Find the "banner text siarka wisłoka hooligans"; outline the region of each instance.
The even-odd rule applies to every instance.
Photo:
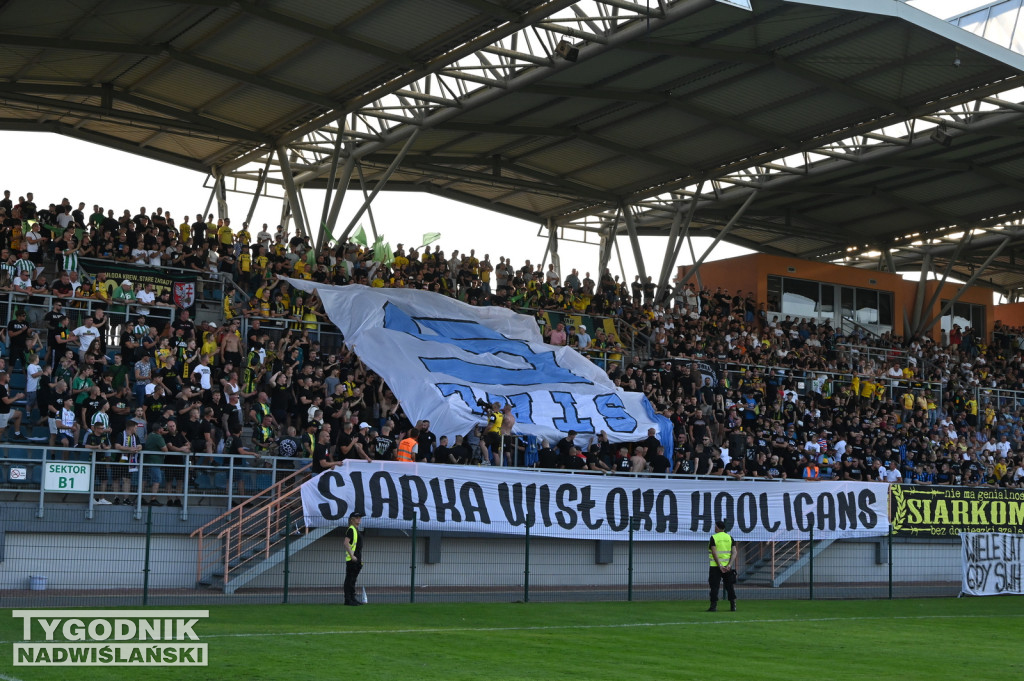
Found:
[[[720,481],[575,475],[424,464],[346,462],[344,466],[317,475],[302,487],[304,515],[308,526],[329,526],[344,522],[352,511],[364,512],[368,517],[409,523],[415,518],[419,528],[516,533],[527,523],[535,536],[593,539],[624,539],[631,521],[644,540],[705,540],[720,519],[738,540],[790,540],[809,537],[830,538],[885,535],[888,531],[887,487],[877,483],[787,483],[747,482],[722,485]]]

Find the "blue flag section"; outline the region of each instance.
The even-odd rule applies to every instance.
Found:
[[[671,456],[672,428],[670,421],[657,413],[644,395],[618,389],[602,370],[572,348],[545,345],[533,318],[498,307],[474,307],[439,294],[416,290],[371,288],[355,285],[340,287],[289,279],[290,284],[303,291],[317,290],[329,318],[345,335],[345,342],[370,369],[379,374],[398,397],[407,416],[414,421],[429,419],[436,435],[464,435],[487,420],[477,401],[509,405],[515,421],[513,433],[546,439],[553,444],[572,429],[581,435],[577,442],[585,443],[604,431],[612,442],[633,442],[647,438],[651,428]]]

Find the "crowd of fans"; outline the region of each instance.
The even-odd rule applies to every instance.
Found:
[[[598,277],[499,258],[398,244],[392,263],[377,262],[373,250],[352,243],[331,245],[316,254],[305,237],[289,237],[284,227],[257,231],[202,215],[179,222],[161,209],[121,214],[63,201],[41,210],[30,193],[14,202],[7,191],[0,203],[0,288],[8,292],[2,339],[7,352],[0,362],[0,438],[29,439],[35,426],[47,425],[49,445],[97,450],[97,503],[126,503],[130,489],[142,487],[146,503],[179,505],[186,459],[197,468],[222,466],[226,454],[237,455],[252,469],[265,467],[270,456],[288,457],[318,473],[347,459],[376,459],[732,477],[868,480],[919,485],[1024,486],[1024,402],[1010,391],[1024,390],[1018,331],[997,326],[992,344],[970,329],[953,328],[942,344],[923,338],[846,336],[827,323],[785,316],[749,292],[702,288],[679,280],[662,292],[649,279],[628,284],[606,271]],[[588,352],[623,390],[642,391],[674,427],[674,448],[666,452],[653,431],[638,443],[614,444],[603,434],[569,434],[555,443],[511,436],[507,408],[491,404],[486,424],[451,439],[431,433],[429,421],[410,422],[392,391],[330,332],[317,297],[293,290],[282,277],[435,291],[479,306],[500,305],[535,314],[547,342]],[[88,257],[157,268],[176,267],[226,282],[222,317],[198,323],[150,284],[83,275],[81,266]],[[551,313],[615,317],[629,324],[650,349],[629,357],[615,333],[549,320]],[[251,478],[237,476],[238,494],[253,492]],[[11,376],[24,375],[23,390],[11,389]]]

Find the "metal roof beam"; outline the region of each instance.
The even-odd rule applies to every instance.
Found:
[[[0,130],[23,132],[49,132],[97,144],[104,147],[115,149],[143,157],[167,163],[205,174],[209,169],[196,160],[183,156],[148,147],[143,148],[132,142],[79,127],[53,121],[42,123],[18,119],[0,119]]]
[[[418,65],[417,61],[405,55],[361,39],[348,32],[322,26],[268,8],[250,0],[235,0],[232,4],[238,6],[241,11],[252,16],[258,17],[268,22],[287,27],[337,45],[369,54],[404,68],[412,68]],[[488,10],[492,14],[501,9],[484,2],[489,6]]]
[[[177,62],[243,82],[280,94],[286,95],[302,101],[321,105],[332,109],[342,104],[328,96],[301,88],[200,57],[168,44],[148,45],[71,39],[46,45],[45,48],[50,51],[62,50],[135,55],[146,57],[156,57],[165,55]],[[10,34],[0,34],[0,45],[28,46],[40,48],[40,38],[33,36],[26,36]]]
[[[0,85],[0,101],[14,101],[32,105],[59,112],[73,112],[102,119],[111,119],[154,126],[163,131],[178,130],[190,134],[200,133],[213,136],[220,136],[252,142],[264,141],[251,132],[229,126],[209,125],[205,122],[191,120],[184,121],[168,117],[156,116],[109,107],[99,106],[61,99],[56,99],[6,91]],[[95,97],[102,96],[98,88],[88,96]],[[246,137],[238,136],[241,131]]]

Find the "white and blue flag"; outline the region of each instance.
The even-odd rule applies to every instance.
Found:
[[[652,427],[671,458],[672,428],[670,420],[657,414],[644,394],[623,391],[612,383],[605,372],[573,349],[545,344],[534,319],[500,307],[474,307],[440,294],[417,290],[372,288],[360,285],[332,286],[309,281],[287,279],[297,289],[318,292],[328,316],[344,335],[345,341],[365,365],[382,377],[398,398],[407,416],[414,421],[429,419],[432,433],[451,437],[465,434],[487,419],[477,400],[510,405],[515,421],[513,433],[547,439],[552,444],[573,429],[584,443],[604,430],[612,443],[644,440]]]

